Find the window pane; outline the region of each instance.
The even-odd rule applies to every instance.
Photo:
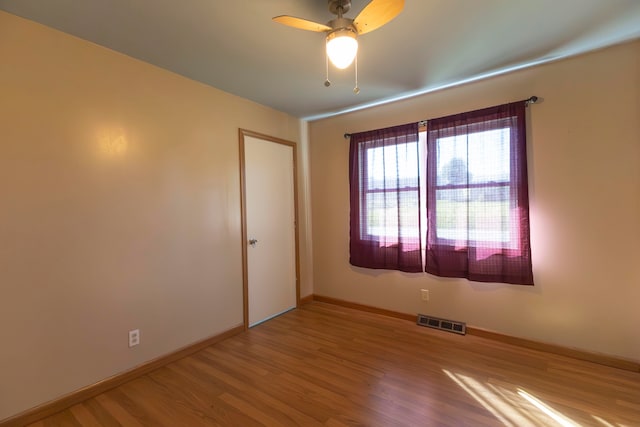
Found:
[[[437,185],[459,185],[469,183],[508,182],[510,178],[510,128],[498,129],[443,138],[439,138],[437,142],[438,158],[437,166],[438,170]]]
[[[511,240],[510,195],[510,188],[507,186],[453,189],[442,189],[436,191],[436,198],[437,238],[459,241],[484,242],[501,242],[504,246],[510,244]]]
[[[406,190],[398,192],[374,192],[366,194],[366,207],[367,217],[365,234],[374,237],[382,242],[386,245],[397,244],[399,237],[406,238],[415,237],[419,237],[418,190]],[[398,202],[401,204],[398,212]],[[403,226],[399,227],[399,222]]]
[[[367,149],[367,174],[366,189],[380,189],[392,187],[396,188],[413,187],[417,187],[418,183],[418,155],[417,142],[413,143],[384,146]]]

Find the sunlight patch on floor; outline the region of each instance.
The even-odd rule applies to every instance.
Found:
[[[616,427],[616,425],[612,424],[598,416],[592,415],[593,418],[604,426],[607,427]],[[622,426],[617,426],[620,427]]]
[[[563,427],[579,427],[579,425],[566,417],[546,404],[522,389],[518,389],[518,394],[531,403],[537,408],[555,421]]]
[[[521,426],[532,426],[536,425],[524,418],[517,409],[515,409],[502,399],[496,397],[489,389],[470,377],[459,374],[455,374],[443,369],[443,372],[472,397],[506,426],[520,427]]]
[[[461,388],[506,426],[510,427],[541,426],[581,427],[581,425],[560,412],[525,390],[515,387],[511,390],[502,386],[479,381],[469,376],[443,369],[442,371]],[[615,424],[595,415],[591,414],[592,418],[604,427],[627,427],[620,424]]]

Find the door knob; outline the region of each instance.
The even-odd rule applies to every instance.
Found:
[[[251,239],[250,238],[249,243],[252,247],[256,247],[255,246],[258,241],[257,239]]]

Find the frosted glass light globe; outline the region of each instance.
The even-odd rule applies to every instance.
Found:
[[[327,54],[332,63],[338,68],[341,69],[347,68],[354,61],[358,48],[358,43],[356,39],[356,33],[348,29],[343,29],[330,33],[327,37],[326,44]]]

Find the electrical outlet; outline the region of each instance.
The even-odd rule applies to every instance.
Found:
[[[133,347],[138,345],[139,343],[140,345],[140,333],[139,329],[135,329],[130,331],[129,332],[129,347]]]
[[[429,290],[425,289],[421,289],[421,297],[422,301],[429,301]]]

